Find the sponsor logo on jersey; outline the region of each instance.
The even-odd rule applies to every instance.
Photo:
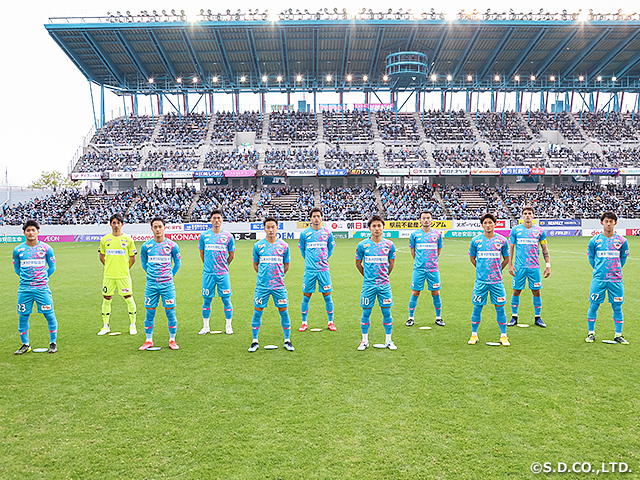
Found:
[[[52,309],[52,305],[42,305],[41,308],[42,311],[50,311]]]
[[[153,256],[149,256],[148,259],[149,263],[162,264],[172,263],[171,262],[171,257],[167,255],[155,255]]]
[[[416,250],[437,250],[438,247],[436,243],[419,243],[415,246]]]
[[[382,303],[386,305],[389,304],[391,304],[392,300],[390,299],[383,299],[383,302]]]
[[[175,299],[167,299],[166,301],[165,299],[165,304],[168,305],[174,305],[175,303]]]
[[[40,267],[45,266],[46,263],[44,259],[23,259],[25,260],[20,260],[20,266],[24,268],[31,267]]]
[[[278,302],[279,305],[283,305],[287,304],[287,299],[279,299]]]
[[[623,298],[625,297],[614,297],[614,301],[617,302],[623,302]]]
[[[231,291],[230,289],[223,289],[222,293],[224,294],[228,294],[232,292]]]
[[[261,257],[260,258],[260,263],[273,264],[283,264],[283,257],[279,256],[263,256]]]
[[[482,251],[484,252],[479,252],[477,253],[477,257],[483,259],[499,259],[500,257],[500,251],[490,251],[486,252]]]
[[[307,248],[312,249],[319,249],[326,248],[326,242],[310,242],[307,244]]]
[[[331,285],[325,285],[327,286],[323,286],[323,288],[326,292],[326,290],[330,290],[331,289]]]
[[[380,264],[384,264],[388,262],[388,257],[384,255],[366,255],[365,258],[365,262],[367,263]]]
[[[536,287],[540,287],[542,285],[541,282],[535,282],[534,285]]]
[[[105,254],[108,255],[121,256],[125,256],[125,250],[119,249],[106,249]]]
[[[438,288],[442,285],[439,283],[434,283],[433,286],[434,288]]]
[[[596,253],[597,257],[602,258],[619,258],[621,253],[617,250],[607,250],[605,251],[599,251]]]
[[[520,245],[537,245],[540,241],[536,238],[518,238],[517,240],[517,244]]]
[[[497,300],[499,302],[504,302],[506,301],[506,297],[498,297]]]
[[[122,291],[120,292],[125,293],[131,293],[131,289],[129,288],[124,288],[120,290]]]
[[[206,244],[205,246],[205,250],[210,251],[219,251],[223,252],[227,250],[227,247],[223,244]]]

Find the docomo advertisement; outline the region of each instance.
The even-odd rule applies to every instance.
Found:
[[[601,233],[603,233],[603,229],[582,229],[582,236],[589,237],[593,237]],[[619,235],[622,236],[626,236],[628,231],[631,230],[633,231],[635,229],[614,229],[614,233]]]

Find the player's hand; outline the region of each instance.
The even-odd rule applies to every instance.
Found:
[[[509,272],[511,276],[515,276],[515,274],[516,272],[514,267],[513,266],[509,266]]]
[[[543,276],[544,278],[548,278],[550,275],[550,267],[546,267],[544,271]]]

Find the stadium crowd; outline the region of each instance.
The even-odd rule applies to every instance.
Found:
[[[313,143],[317,139],[318,129],[318,124],[314,114],[310,113],[290,111],[292,112],[272,112],[269,116],[269,140],[276,142]]]
[[[350,143],[359,143],[368,142],[372,140],[374,136],[372,128],[372,124],[369,118],[369,112],[362,110],[345,110],[344,112],[334,111],[322,112],[324,138],[333,143],[347,142]]]
[[[419,186],[404,186],[396,185],[379,187],[382,204],[386,212],[385,217],[388,220],[417,220],[421,211],[429,211],[434,219],[445,219],[445,213],[442,207],[434,197],[434,192],[432,187],[426,184]]]
[[[281,187],[263,187],[261,191],[258,207],[256,211],[256,219],[262,219],[271,216],[279,220],[286,220],[299,221],[308,220],[308,212],[313,207],[315,202],[314,191],[312,187],[296,187],[285,186]]]
[[[191,216],[191,221],[208,222],[210,212],[214,209],[222,209],[225,222],[244,222],[249,221],[250,217],[253,198],[255,192],[255,188],[233,187],[208,187],[201,191],[198,201],[195,204]]]
[[[354,169],[358,168],[371,169],[375,169],[379,168],[379,161],[376,153],[374,150],[366,149],[362,151],[351,151],[342,149],[338,146],[325,152],[324,157],[324,164],[326,169]]]
[[[141,154],[137,151],[114,152],[110,150],[103,152],[88,152],[80,158],[74,167],[74,172],[98,172],[109,171],[120,172],[135,171],[141,160]]]
[[[216,113],[216,118],[211,138],[212,142],[222,144],[232,144],[236,132],[256,132],[256,139],[262,139],[262,118],[259,112],[247,112],[239,113],[222,111]]]
[[[195,150],[167,150],[163,151],[155,151],[149,153],[147,158],[142,161],[141,171],[191,171],[196,170],[200,159],[199,156]]]
[[[93,137],[90,143],[100,145],[104,144],[117,146],[130,145],[139,145],[150,141],[157,121],[159,117],[141,116],[137,116],[121,117],[111,121],[104,125]]]
[[[437,150],[433,150],[432,153],[436,166],[440,167],[459,168],[470,168],[472,167],[485,168],[489,166],[484,152],[480,149],[472,148],[456,147],[458,148],[448,148]]]
[[[554,130],[559,131],[567,141],[583,141],[584,139],[579,128],[574,122],[572,117],[568,112],[550,113],[539,111],[531,111],[533,112],[522,113],[523,117],[527,117],[528,124],[535,136],[539,136],[541,131]]]
[[[506,111],[501,113],[493,112],[484,112],[478,113],[476,124],[481,136],[490,141],[490,142],[521,141],[531,140],[532,138],[527,129],[521,122],[517,114],[512,111]]]
[[[425,136],[430,139],[436,142],[444,141],[465,142],[473,141],[475,138],[472,127],[463,110],[455,111],[428,110],[423,113],[422,118]]]
[[[390,142],[406,144],[416,144],[420,142],[420,136],[417,124],[413,113],[404,112],[378,111],[376,114],[376,122],[380,137],[385,142]]]
[[[428,153],[426,149],[412,148],[402,148],[394,150],[393,148],[386,148],[384,151],[385,166],[388,168],[426,168],[430,166]]]
[[[310,149],[300,148],[296,149],[292,148],[287,150],[266,150],[264,153],[263,167],[269,169],[317,169],[319,160],[318,149]]]
[[[258,163],[260,155],[257,151],[251,151],[243,152],[228,150],[221,150],[215,149],[206,153],[203,169],[208,170],[254,170],[258,168]]]
[[[21,225],[28,219],[33,219],[42,224],[52,224],[61,223],[61,219],[72,204],[78,199],[80,194],[77,190],[66,190],[66,189],[41,198],[36,197],[26,202],[21,202],[11,207],[6,204],[2,204],[0,211],[0,225]]]
[[[175,113],[164,115],[157,137],[154,139],[154,143],[162,144],[181,145],[187,144],[192,145],[199,145],[204,141],[207,133],[209,118],[207,115],[200,113],[193,113],[186,115],[179,115]]]
[[[615,149],[607,149],[603,151],[603,156],[605,159],[607,164],[611,166],[624,167],[640,167],[640,148]]]
[[[602,111],[600,112],[590,112],[574,113],[576,120],[582,127],[589,137],[594,138],[601,143],[608,143],[624,141],[639,141],[635,134],[635,129],[627,120],[624,115],[614,112],[608,112]]]
[[[333,187],[320,189],[320,199],[324,218],[334,220],[368,220],[372,215],[380,213],[373,189],[350,187]]]

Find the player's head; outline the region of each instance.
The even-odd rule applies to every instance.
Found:
[[[276,236],[278,228],[278,221],[273,217],[266,217],[263,222],[263,225],[266,236],[268,239],[273,240]]]
[[[222,210],[218,209],[215,209],[210,212],[209,217],[210,220],[212,224],[213,229],[217,231],[221,226],[223,221],[223,215]]]
[[[613,221],[616,224],[618,220],[618,216],[612,211],[606,211],[604,212],[603,212],[600,218],[600,222],[602,223],[606,220],[604,219],[609,219]]]
[[[159,222],[164,226],[166,225],[165,221],[162,217],[158,216],[155,216],[150,222],[151,227],[153,228],[155,222]]]
[[[497,219],[496,218],[493,214],[489,213],[486,213],[480,217],[480,223],[483,224],[485,223],[485,220],[490,220],[494,225],[497,223]]]
[[[318,226],[321,224],[322,220],[322,212],[320,208],[319,207],[315,207],[310,210],[309,217],[313,226]]]
[[[383,219],[380,215],[373,215],[369,220],[367,224],[367,225],[371,230],[372,225],[376,222],[380,222],[380,223],[383,229],[385,224],[385,223]]]
[[[535,215],[533,207],[529,205],[527,205],[522,208],[521,213],[521,217],[524,221],[526,223],[531,223]]]
[[[161,216],[157,216],[152,219],[150,223],[152,232],[158,241],[162,241],[164,236],[165,228],[165,221]]]
[[[36,220],[30,219],[25,222],[22,229],[26,234],[27,229],[30,227],[35,228],[36,232],[40,230],[40,225]]]
[[[431,212],[427,211],[422,211],[419,216],[419,220],[421,224],[422,227],[426,228],[431,227],[432,221],[432,216]]]
[[[119,213],[115,213],[110,217],[109,224],[113,226],[114,221],[117,221],[120,225],[124,224],[124,219],[123,215]]]
[[[483,228],[485,234],[493,234],[497,220],[493,214],[489,213],[485,213],[485,214],[481,216],[480,221]]]

